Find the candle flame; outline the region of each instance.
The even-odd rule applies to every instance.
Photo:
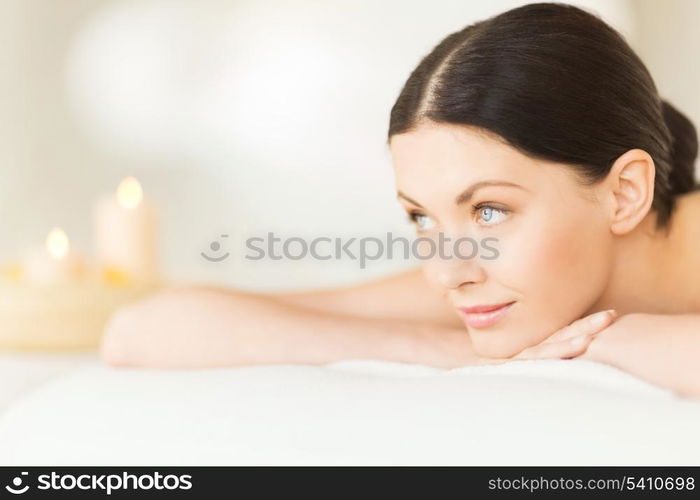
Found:
[[[119,185],[117,191],[117,198],[120,206],[127,209],[134,209],[140,204],[143,198],[143,193],[141,185],[137,179],[133,177],[124,178]]]
[[[59,228],[53,228],[48,234],[46,242],[46,247],[49,254],[52,258],[59,260],[65,257],[68,252],[70,247],[68,238],[65,232]]]

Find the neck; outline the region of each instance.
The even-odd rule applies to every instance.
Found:
[[[630,233],[617,237],[613,251],[613,259],[610,278],[607,286],[599,298],[586,314],[613,308],[621,314],[636,312],[643,313],[670,314],[687,310],[687,300],[681,299],[684,295],[681,286],[683,279],[678,276],[677,269],[682,260],[679,256],[681,238],[683,229],[676,212],[670,221],[671,227],[656,229],[656,212],[650,212],[640,224]]]

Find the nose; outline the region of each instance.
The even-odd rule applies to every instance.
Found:
[[[433,279],[442,287],[448,289],[457,289],[463,286],[476,284],[484,282],[487,276],[484,268],[480,263],[478,258],[462,259],[454,256],[450,258],[438,258],[430,261],[429,266],[429,271],[433,275]]]

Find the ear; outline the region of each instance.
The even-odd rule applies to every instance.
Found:
[[[611,229],[614,234],[625,234],[633,230],[647,215],[651,207],[654,194],[655,166],[652,158],[646,151],[639,149],[632,149],[620,156],[614,163],[608,175],[607,182],[612,195]]]

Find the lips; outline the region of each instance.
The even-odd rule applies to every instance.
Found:
[[[473,328],[482,328],[490,326],[495,323],[503,317],[515,302],[508,302],[499,304],[481,305],[470,307],[462,307],[458,308],[466,325]]]
[[[499,309],[504,306],[512,303],[511,301],[506,303],[495,304],[489,305],[479,305],[471,307],[464,307],[458,308],[466,313],[480,313],[493,311]]]

